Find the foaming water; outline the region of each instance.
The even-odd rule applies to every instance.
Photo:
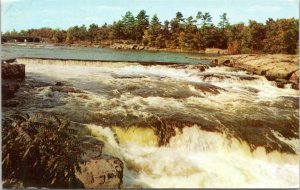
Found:
[[[196,126],[185,128],[180,133],[178,130],[176,136],[172,137],[169,145],[165,147],[159,147],[154,144],[149,144],[145,145],[141,136],[149,139],[155,139],[154,133],[149,129],[135,133],[136,128],[126,130],[121,128],[122,132],[116,130],[115,135],[115,139],[122,139],[118,146],[110,146],[110,143],[116,144],[116,141],[106,141],[109,146],[118,150],[118,156],[126,162],[125,180],[125,184],[130,185],[132,183],[154,188],[190,188],[237,187],[297,187],[299,183],[298,179],[299,171],[297,167],[299,160],[297,156],[274,153],[267,154],[262,147],[255,152],[251,152],[247,144],[234,140],[229,141],[223,134],[203,131]],[[92,126],[92,128],[97,129],[103,136],[102,127],[98,126]],[[113,130],[109,133],[103,133],[106,135],[113,135]],[[106,151],[111,154],[114,151]],[[108,140],[113,138],[108,136]]]
[[[124,185],[141,185],[145,187],[169,188],[176,187],[293,187],[299,186],[299,161],[298,157],[299,151],[299,114],[298,91],[292,89],[287,86],[283,88],[277,88],[275,83],[261,76],[254,75],[231,68],[219,67],[207,68],[204,72],[194,65],[150,65],[146,66],[135,63],[99,63],[87,66],[77,64],[70,66],[58,62],[54,64],[26,63],[27,79],[41,81],[54,86],[57,81],[61,81],[63,86],[71,86],[80,91],[63,92],[58,90],[54,91],[47,85],[31,90],[31,105],[24,105],[24,110],[39,109],[58,113],[63,115],[71,120],[82,123],[90,128],[93,135],[105,143],[104,153],[118,157],[124,161],[126,168],[124,176]],[[47,102],[48,107],[36,106]],[[35,102],[41,98],[42,102]]]

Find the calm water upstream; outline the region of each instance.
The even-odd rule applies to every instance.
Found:
[[[75,47],[71,47],[48,45],[15,45],[3,44],[2,47],[2,53],[1,57],[4,58],[27,57],[57,58],[70,59],[96,60],[105,60],[128,61],[142,61],[165,62],[186,63],[193,64],[204,63],[208,62],[205,60],[193,60],[186,57],[200,55],[196,53],[187,53],[167,52],[145,51],[119,50],[104,48],[97,48]]]

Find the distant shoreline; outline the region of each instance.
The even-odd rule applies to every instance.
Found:
[[[60,43],[46,43],[36,42],[38,43],[31,42],[23,43],[25,42],[13,43],[6,42],[1,45],[23,46],[35,46],[52,45],[58,47],[72,47],[93,48],[102,48],[109,49],[122,50],[143,51],[164,52],[186,53],[200,54],[221,55],[228,54],[226,53],[222,53],[227,50],[216,48],[207,48],[207,51],[203,50],[195,51],[197,50],[190,50],[175,48],[177,49],[171,48],[159,48],[144,46],[137,44],[124,44],[116,43],[109,45],[111,44],[97,44],[77,43],[72,44]],[[136,47],[144,47],[139,49],[135,48]],[[219,51],[223,52],[218,54],[218,50]]]

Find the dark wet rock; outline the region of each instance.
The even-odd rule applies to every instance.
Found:
[[[2,104],[3,107],[15,107],[19,105],[21,103],[17,100],[4,100]]]
[[[218,78],[219,80],[223,80],[229,78],[230,78],[230,76],[222,74],[212,74],[208,73],[210,74],[205,73],[198,76],[204,77],[203,78],[203,80],[206,81],[209,79],[209,80],[214,78]]]
[[[2,59],[1,62],[2,64],[13,63],[17,60],[14,58],[10,59]]]
[[[241,80],[255,80],[259,78],[257,76],[249,75],[233,74],[214,73],[202,73],[198,75],[201,76],[202,76],[204,81],[208,79],[217,78],[221,80],[219,81],[232,78],[237,78]]]
[[[221,127],[216,122],[210,121],[204,118],[200,117],[196,117],[189,115],[174,114],[174,116],[170,117],[162,117],[156,122],[152,122],[152,125],[155,126],[156,133],[159,138],[159,144],[160,146],[165,145],[167,145],[172,137],[176,135],[176,129],[182,130],[183,128],[187,127],[191,127],[196,125],[202,129],[206,131],[215,132],[221,132]]]
[[[241,80],[248,80],[249,81],[258,79],[258,77],[251,75],[253,76],[249,75],[231,75],[238,78]]]
[[[277,87],[282,88],[284,88],[285,85],[289,83],[289,81],[284,79],[276,79],[275,82],[276,80]]]
[[[189,83],[187,83],[180,85],[176,82],[174,81],[170,81],[166,82],[161,77],[161,80],[157,81],[147,81],[145,82],[141,80],[142,81],[136,81],[133,83],[128,84],[123,86],[115,91],[110,92],[111,95],[115,96],[119,96],[119,95],[124,93],[128,93],[128,92],[133,95],[138,96],[145,98],[150,97],[161,97],[166,98],[183,99],[188,98],[193,96],[196,97],[202,97],[203,95],[197,92],[193,91],[191,91],[189,87]]]
[[[196,69],[202,72],[206,70],[208,67],[209,66],[203,65],[197,65],[192,67],[194,68],[192,69]]]
[[[2,69],[2,78],[5,79],[24,79],[25,77],[25,65],[23,64],[13,64],[5,63],[1,65]]]
[[[56,82],[55,86],[62,86],[65,85],[61,82]]]
[[[89,99],[89,96],[85,94],[80,94],[76,96],[83,99]]]
[[[193,82],[195,83],[189,83],[192,84],[195,88],[195,89],[199,90],[205,93],[210,93],[215,95],[220,93],[220,91],[225,91],[225,89],[221,88],[211,84],[207,83],[199,83]]]
[[[8,99],[13,98],[15,94],[18,90],[20,87],[20,85],[18,83],[11,81],[8,82],[4,80],[2,82],[2,99]]]
[[[248,90],[248,91],[253,93],[257,93],[260,91],[258,89],[251,87],[244,87],[244,89]]]
[[[215,58],[214,63],[215,65],[219,65],[220,67],[220,65],[232,67],[234,66],[234,63],[232,59],[228,58],[224,57],[226,58],[221,57],[216,59]]]
[[[233,63],[231,60],[224,60],[222,64],[222,65],[226,66],[233,67],[234,64]]]
[[[293,89],[299,90],[299,83],[293,83],[292,86]]]
[[[4,99],[8,99],[14,97],[15,90],[11,89],[11,87],[7,84],[2,84],[2,98]]]
[[[63,93],[82,93],[84,92],[74,87],[70,86],[52,86],[50,87],[52,91],[57,91]]]
[[[229,115],[225,114],[216,115],[216,119],[218,119],[225,127],[229,136],[245,142],[250,146],[251,151],[253,151],[258,147],[265,147],[267,152],[277,151],[286,153],[295,154],[295,151],[287,144],[279,139],[274,135],[272,131],[274,131],[280,134],[285,138],[289,139],[294,138],[298,138],[298,131],[299,133],[298,124],[298,119],[295,117],[289,119],[283,118],[279,118],[275,115],[268,113],[264,113],[269,115],[265,118],[261,118],[244,114],[243,116],[234,116],[229,117]],[[260,113],[260,110],[256,110],[256,112]],[[257,114],[254,111],[252,114],[253,115]],[[248,111],[252,110],[248,107]]]

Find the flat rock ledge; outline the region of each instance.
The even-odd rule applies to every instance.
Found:
[[[242,55],[235,55],[221,56],[217,58],[211,59],[212,64],[216,66],[225,66],[238,68],[259,75],[265,76],[268,80],[275,81],[278,87],[283,88],[285,84],[291,84],[293,89],[299,89],[299,55],[273,54],[244,54]]]

